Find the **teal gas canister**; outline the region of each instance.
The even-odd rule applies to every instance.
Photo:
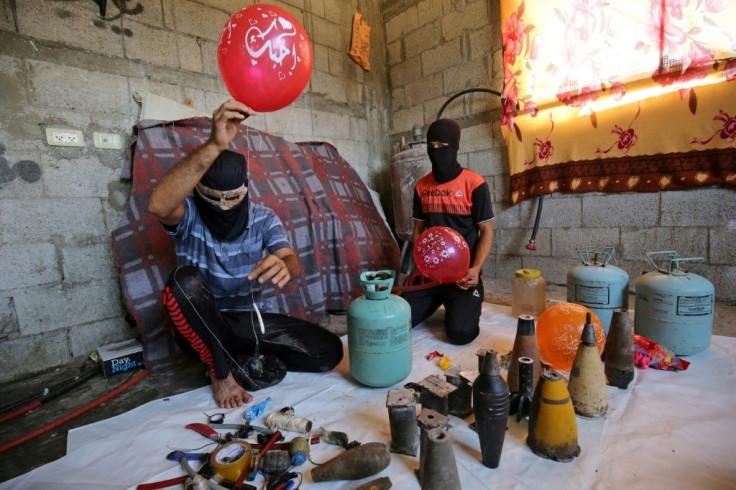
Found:
[[[411,309],[407,301],[391,292],[395,278],[395,270],[380,270],[378,271],[366,271],[361,274],[360,280],[364,295],[352,302],[347,312],[348,345],[351,376],[360,383],[373,387],[385,387],[393,385],[407,377],[412,367],[411,320]]]
[[[614,310],[621,308],[628,308],[629,276],[625,271],[609,263],[614,256],[615,250],[614,246],[602,247],[588,247],[579,252],[582,263],[575,266],[568,270],[567,279],[567,301],[585,306],[592,310],[601,321],[607,335],[609,330]]]
[[[675,251],[647,252],[648,260],[656,270],[647,273],[637,278],[634,323],[634,330],[636,334],[646,337],[668,348],[678,355],[688,355],[703,351],[709,347],[711,338],[714,315],[714,286],[710,281],[692,272],[705,259],[701,258],[680,258]]]

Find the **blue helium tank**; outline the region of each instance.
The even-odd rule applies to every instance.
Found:
[[[361,286],[365,294],[352,302],[347,311],[347,320],[349,359],[351,375],[360,383],[373,387],[387,387],[393,385],[407,377],[412,368],[411,311],[408,301],[391,294],[396,272],[392,270],[364,271],[360,276]]]
[[[607,336],[609,330],[614,310],[621,308],[628,308],[629,275],[623,270],[608,263],[614,257],[615,247],[587,247],[579,253],[583,263],[575,266],[568,270],[567,279],[567,301],[585,306],[592,310],[602,322]]]
[[[701,258],[680,258],[675,251],[647,252],[648,261],[658,270],[649,272],[639,277],[636,282],[636,292],[634,326],[635,333],[648,338],[670,349],[677,355],[686,355],[698,353],[708,348],[710,344],[714,315],[714,286],[710,281],[692,272],[705,259]]]

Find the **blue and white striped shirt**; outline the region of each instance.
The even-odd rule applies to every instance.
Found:
[[[198,213],[195,203],[190,195],[185,201],[185,213],[175,229],[167,227],[167,232],[175,238],[178,265],[189,265],[197,267],[201,272],[210,288],[221,311],[245,311],[252,310],[252,304],[255,300],[263,311],[271,311],[274,305],[260,305],[260,285],[256,280],[251,281],[246,278],[257,262],[264,256],[264,250],[271,254],[280,249],[291,247],[280,219],[270,208],[249,202],[249,219],[248,226],[242,234],[229,241],[221,241],[213,236]]]

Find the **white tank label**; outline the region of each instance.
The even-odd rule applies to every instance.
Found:
[[[575,287],[575,302],[604,305],[609,305],[609,287],[601,287],[587,286],[576,284]]]
[[[677,296],[677,316],[700,316],[711,315],[713,312],[712,308],[713,304],[712,295],[707,295],[703,296]]]

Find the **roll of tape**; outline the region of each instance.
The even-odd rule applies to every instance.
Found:
[[[234,483],[238,480],[242,473],[246,472],[250,467],[252,454],[250,445],[244,441],[232,441],[221,446],[213,452],[210,458],[210,463],[217,480]]]

